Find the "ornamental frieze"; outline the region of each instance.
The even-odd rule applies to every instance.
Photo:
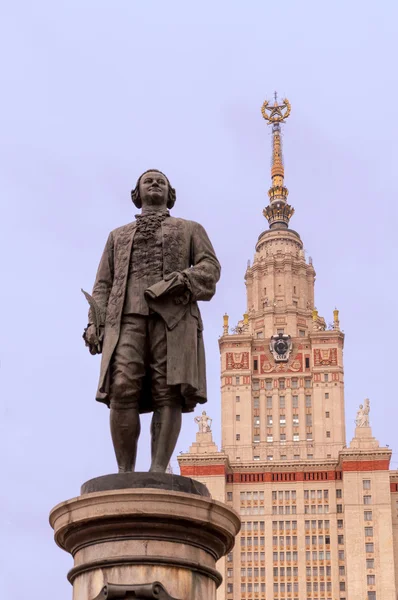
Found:
[[[272,358],[264,354],[260,356],[260,372],[263,374],[268,374],[274,372],[294,372],[294,373],[303,371],[303,353],[298,353],[293,357],[286,363],[275,363]]]
[[[237,369],[249,369],[249,352],[227,352],[226,355],[226,370]]]
[[[329,348],[327,349],[314,349],[314,366],[337,366],[337,348]]]

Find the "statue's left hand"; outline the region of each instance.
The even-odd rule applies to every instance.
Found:
[[[172,292],[171,292],[173,296],[178,296],[182,295],[186,290],[187,292],[187,285],[186,280],[183,274],[178,272],[172,272],[164,277],[164,280],[167,281],[176,277],[178,279],[176,284],[173,288]]]

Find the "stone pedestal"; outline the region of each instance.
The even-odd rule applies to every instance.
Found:
[[[73,600],[94,600],[105,585],[128,586],[160,582],[171,596],[178,600],[216,600],[216,590],[222,579],[215,567],[216,561],[230,551],[240,527],[239,516],[226,505],[211,499],[205,486],[188,478],[165,474],[137,473],[133,474],[111,475],[95,479],[83,485],[82,495],[57,505],[50,513],[50,523],[54,530],[56,543],[73,556],[74,564],[67,577],[73,586]]]

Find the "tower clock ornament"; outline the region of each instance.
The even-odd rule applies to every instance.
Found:
[[[290,335],[282,334],[281,333],[271,337],[270,346],[270,351],[272,352],[275,362],[286,362],[288,361],[293,347]]]

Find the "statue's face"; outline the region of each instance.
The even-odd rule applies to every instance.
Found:
[[[164,175],[154,171],[150,171],[142,176],[139,185],[140,195],[143,207],[146,205],[162,207],[162,206],[166,207],[168,199],[168,182]]]

